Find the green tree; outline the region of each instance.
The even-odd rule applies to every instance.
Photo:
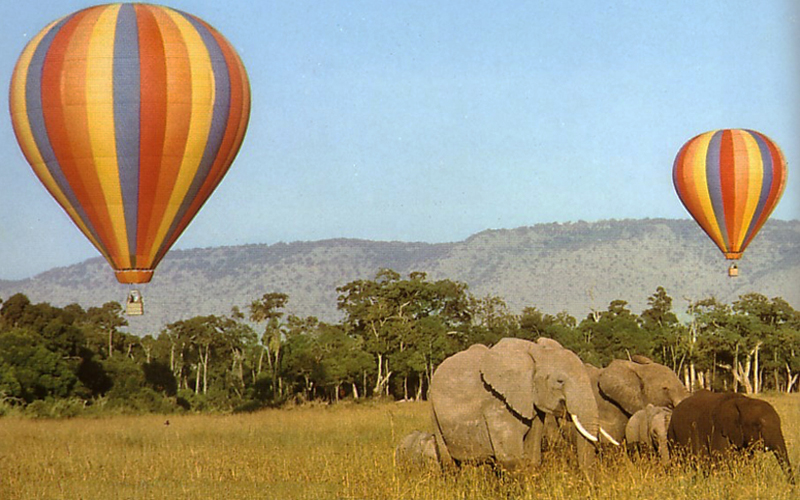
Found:
[[[411,272],[406,280],[393,270],[381,269],[373,280],[358,280],[337,288],[339,309],[345,313],[344,325],[347,332],[362,339],[364,349],[374,357],[375,381],[373,391],[375,395],[388,394],[392,372],[390,361],[392,356],[411,347],[415,340],[415,324],[424,318],[437,317],[448,330],[454,330],[469,321],[469,302],[466,285],[448,280],[429,282],[425,273]]]
[[[607,310],[597,314],[591,314],[579,324],[578,329],[585,340],[594,350],[586,354],[586,361],[599,366],[604,366],[614,359],[625,359],[637,353],[650,353],[652,346],[650,340],[642,333],[637,316],[632,313],[624,300],[613,300],[609,305]]]
[[[476,343],[481,343],[485,345],[492,345],[498,342],[501,338],[515,336],[519,331],[518,318],[511,314],[505,301],[497,296],[487,296],[480,298],[469,296],[469,308],[470,326],[468,339],[464,347]]]
[[[78,381],[74,371],[74,366],[57,353],[48,348],[46,340],[36,333],[27,329],[13,328],[0,334],[0,393],[5,397],[17,398],[27,403],[48,398],[65,398],[70,396]]]
[[[580,356],[587,348],[588,344],[583,341],[583,336],[576,330],[577,320],[565,311],[560,312],[555,315],[544,312],[535,307],[530,306],[524,308],[518,320],[519,326],[518,336],[525,339],[534,341],[541,337],[551,338],[557,341]]]
[[[673,300],[662,286],[658,286],[654,294],[647,299],[648,306],[640,315],[640,322],[643,333],[651,340],[653,348],[650,354],[657,361],[669,366],[677,372],[680,368],[685,355],[681,347],[681,340],[686,334],[685,329],[673,311]]]
[[[289,298],[287,294],[276,292],[264,294],[261,299],[252,301],[249,307],[251,320],[257,323],[266,323],[262,339],[263,349],[260,354],[257,366],[257,376],[261,375],[262,369],[263,356],[266,355],[268,365],[273,386],[273,394],[280,394],[281,353],[284,337],[284,330],[281,319],[285,314],[283,310],[286,306]]]
[[[101,307],[91,307],[86,311],[85,320],[88,325],[107,337],[107,357],[111,358],[113,354],[114,338],[119,332],[119,328],[129,325],[125,317],[124,319],[122,306],[117,302],[107,302]]]
[[[750,373],[750,385],[745,384],[746,388],[756,393],[761,392],[764,384],[764,373],[772,373],[775,389],[780,388],[779,373],[785,368],[790,373],[799,346],[796,341],[798,313],[782,298],[769,299],[765,296],[757,293],[747,293],[731,304],[735,315],[741,318],[740,322],[746,326],[742,334],[747,336],[746,347],[752,358],[752,371],[747,370],[750,359],[745,360],[745,367],[742,371]]]

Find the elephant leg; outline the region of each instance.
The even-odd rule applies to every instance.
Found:
[[[542,445],[545,423],[543,415],[536,415],[533,419],[531,428],[525,436],[524,441],[524,455],[529,462],[534,466],[538,466],[541,464],[542,456]]]
[[[498,401],[496,405],[492,405],[485,413],[485,421],[494,457],[498,465],[507,470],[514,470],[523,462],[524,452],[524,438],[529,427],[519,420],[506,409],[503,403]],[[539,433],[541,441],[541,430]]]

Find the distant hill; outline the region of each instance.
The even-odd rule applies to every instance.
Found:
[[[688,220],[649,219],[545,224],[508,230],[486,230],[460,242],[438,244],[370,241],[346,239],[197,249],[170,252],[156,271],[153,283],[139,287],[145,298],[146,316],[129,318],[133,334],[158,333],[165,323],[200,315],[229,313],[232,306],[244,307],[267,292],[287,292],[290,312],[302,316],[314,315],[329,322],[342,318],[336,307],[337,287],[359,278],[372,279],[380,268],[390,268],[404,275],[414,270],[428,273],[429,279],[450,279],[465,282],[475,296],[498,295],[516,312],[529,305],[551,313],[566,311],[580,320],[593,309],[604,310],[613,299],[625,299],[636,313],[642,310],[658,286],[663,286],[673,298],[676,311],[684,311],[687,301],[712,296],[729,303],[748,291],[786,299],[794,308],[800,308],[800,221],[769,221],[740,261],[741,277],[728,279],[725,259],[695,224]],[[105,261],[99,257],[74,265],[51,270],[26,280],[0,282],[0,299],[22,291],[34,302],[48,302],[59,307],[74,302],[86,308],[112,300],[123,302],[129,288],[117,283]]]

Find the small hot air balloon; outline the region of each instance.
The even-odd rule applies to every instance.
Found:
[[[738,260],[775,208],[784,190],[787,174],[785,158],[777,145],[766,136],[756,131],[737,129],[725,129],[703,133],[690,140],[682,147],[675,160],[673,168],[673,181],[678,196],[691,215],[729,260]],[[738,274],[738,270],[733,263],[728,271],[731,276]]]
[[[10,111],[15,134],[25,157],[42,183],[114,269],[120,283],[147,283],[161,260],[225,175],[240,147],[249,118],[250,90],[244,66],[230,43],[212,27],[195,16],[166,7],[137,3],[100,5],[76,12],[47,25],[24,49],[16,65],[10,87]]]

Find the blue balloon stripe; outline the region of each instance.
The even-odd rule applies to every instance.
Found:
[[[708,193],[710,197],[714,213],[714,218],[722,236],[726,247],[730,247],[728,232],[726,226],[722,185],[720,161],[721,144],[723,133],[722,131],[717,131],[710,140],[706,156],[706,172]]]
[[[130,4],[123,4],[120,8],[116,24],[114,37],[113,92],[114,121],[119,181],[122,198],[128,243],[127,251],[130,256],[132,267],[137,267],[136,259],[139,195],[140,153],[139,149],[140,139],[140,111],[141,107],[138,27],[135,8]]]

